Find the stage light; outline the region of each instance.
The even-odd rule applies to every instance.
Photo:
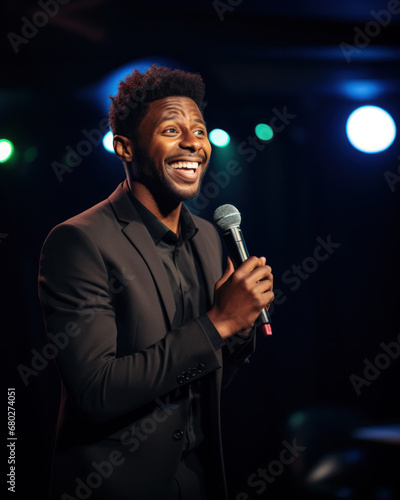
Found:
[[[113,140],[113,133],[110,131],[104,135],[103,140],[102,142],[105,149],[109,152],[114,153]]]
[[[9,140],[5,139],[0,139],[0,163],[3,163],[10,159],[13,154],[14,150],[14,146],[13,145]]]
[[[363,79],[361,80],[347,80],[338,84],[337,85],[343,94],[348,98],[361,100],[376,99],[385,92],[387,84],[382,81],[376,80]]]
[[[186,69],[179,62],[168,58],[157,57],[149,59],[147,58],[135,60],[115,69],[100,81],[95,84],[88,87],[81,91],[80,96],[85,99],[95,100],[101,107],[104,113],[108,114],[109,109],[111,102],[109,95],[115,96],[117,94],[119,83],[125,79],[125,78],[137,68],[142,73],[146,71],[151,65],[156,64],[159,66],[164,66],[175,69]],[[132,108],[134,110],[137,103],[141,101],[146,93],[146,88],[143,94],[138,94],[138,96],[134,96],[131,102]]]
[[[394,120],[388,112],[378,106],[367,105],[358,108],[352,112],[348,118],[346,125],[346,133],[349,140],[353,147],[365,153],[371,154],[381,152],[387,149],[393,142],[396,136],[396,126]]]
[[[230,140],[230,138],[229,134],[225,131],[221,129],[213,129],[209,134],[209,139],[212,144],[218,147],[225,147],[229,144]]]
[[[265,141],[269,141],[273,138],[274,132],[273,134],[273,130],[269,125],[261,123],[257,125],[256,124],[255,130],[256,136],[261,140]]]

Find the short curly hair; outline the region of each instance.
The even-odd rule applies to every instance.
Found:
[[[137,68],[120,83],[116,96],[110,96],[112,101],[109,113],[109,121],[112,133],[136,139],[138,127],[148,111],[150,103],[156,100],[172,96],[182,96],[190,98],[196,103],[202,114],[205,106],[205,86],[200,74],[187,72],[177,69],[173,70],[166,67],[161,67],[154,64],[142,74]]]

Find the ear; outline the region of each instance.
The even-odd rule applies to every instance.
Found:
[[[133,158],[133,148],[131,139],[127,137],[120,135],[115,135],[113,140],[113,144],[114,150],[117,156],[124,162],[132,162]]]

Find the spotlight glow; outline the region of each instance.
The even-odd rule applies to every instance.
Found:
[[[353,147],[363,152],[368,154],[381,152],[387,149],[393,142],[396,136],[396,125],[393,119],[389,113],[383,109],[377,106],[367,105],[356,109],[350,115],[346,124],[346,133],[349,140]]]
[[[14,151],[14,147],[13,145],[9,140],[5,139],[0,139],[0,163],[6,162],[9,158],[10,159]]]
[[[103,140],[102,142],[105,149],[109,152],[114,153],[113,142],[113,133],[110,131],[104,135]]]
[[[230,138],[229,134],[225,131],[221,129],[213,129],[209,134],[209,139],[212,144],[218,147],[225,147],[229,144],[230,140]]]

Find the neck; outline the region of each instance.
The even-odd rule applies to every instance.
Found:
[[[178,236],[179,236],[179,222],[182,204],[182,202],[180,202],[163,199],[159,197],[156,199],[146,186],[137,181],[128,180],[128,184],[131,191],[136,198],[166,226]]]

